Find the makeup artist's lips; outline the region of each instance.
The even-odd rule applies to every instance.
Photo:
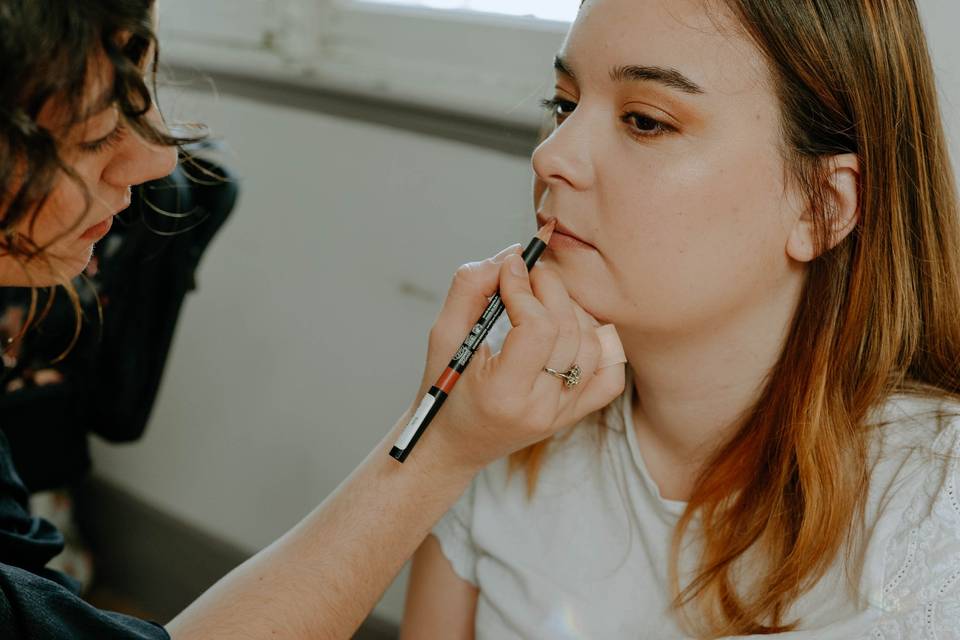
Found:
[[[112,225],[113,215],[105,220],[91,227],[80,236],[80,239],[85,240],[97,240],[105,236],[109,231]]]
[[[561,249],[580,249],[597,250],[595,246],[583,240],[558,220],[557,224],[549,243],[549,248],[554,250]],[[538,227],[542,227],[549,219],[538,212],[537,217]]]
[[[112,225],[113,218],[118,214],[125,210],[131,205],[132,199],[132,187],[128,187],[124,196],[122,204],[106,219],[88,229],[81,235],[79,239],[96,241],[105,236],[109,231]]]

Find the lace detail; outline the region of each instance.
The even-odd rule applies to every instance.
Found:
[[[904,511],[899,528],[890,541],[885,551],[885,574],[883,587],[870,603],[881,611],[880,619],[862,640],[960,640],[960,496],[958,492],[960,473],[960,426],[955,423],[942,431],[932,446],[933,457],[925,463],[929,469],[920,490]]]

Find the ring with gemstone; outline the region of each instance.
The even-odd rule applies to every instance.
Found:
[[[549,374],[564,380],[565,387],[570,388],[576,386],[581,380],[582,371],[578,364],[573,364],[569,370],[565,372],[560,372],[545,366],[544,371]]]

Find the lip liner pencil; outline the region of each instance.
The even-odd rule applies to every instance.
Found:
[[[505,309],[498,291],[491,299],[488,305],[452,359],[444,372],[423,398],[417,410],[390,451],[390,456],[403,463],[450,393],[476,351]],[[522,256],[528,270],[531,270],[546,248],[556,225],[556,219],[551,219],[542,227],[524,250]]]

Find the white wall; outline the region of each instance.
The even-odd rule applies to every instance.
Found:
[[[93,446],[97,471],[159,507],[252,552],[273,540],[325,497],[369,451],[411,400],[419,379],[427,332],[457,264],[485,256],[532,233],[529,164],[523,159],[399,131],[222,96],[219,102],[197,92],[184,92],[173,111],[206,121],[232,145],[232,165],[243,177],[243,199],[229,224],[210,248],[199,275],[200,292],[188,299],[151,425],[142,441],[127,447]],[[955,36],[960,10],[953,0],[926,0],[923,4],[945,96],[945,112],[957,161],[957,121],[960,110],[960,46]],[[399,621],[403,588],[395,583],[376,612]],[[408,293],[412,286],[425,295]]]
[[[466,260],[481,259],[533,234],[529,163],[523,159],[399,131],[225,97],[218,102],[192,93],[182,94],[176,109],[208,122],[233,148],[231,165],[243,176],[241,203],[203,260],[197,294],[188,297],[153,418],[143,440],[129,447],[94,446],[97,471],[172,514],[252,551],[270,543],[318,503],[359,463],[411,402],[419,384],[428,332],[456,267]],[[380,612],[399,620],[402,592],[390,592]],[[431,299],[403,292],[413,286]]]
[[[960,26],[960,4],[955,0],[917,0],[927,32],[935,70],[938,76],[946,128],[951,142],[952,156],[956,174],[960,177],[960,40],[956,37]]]

